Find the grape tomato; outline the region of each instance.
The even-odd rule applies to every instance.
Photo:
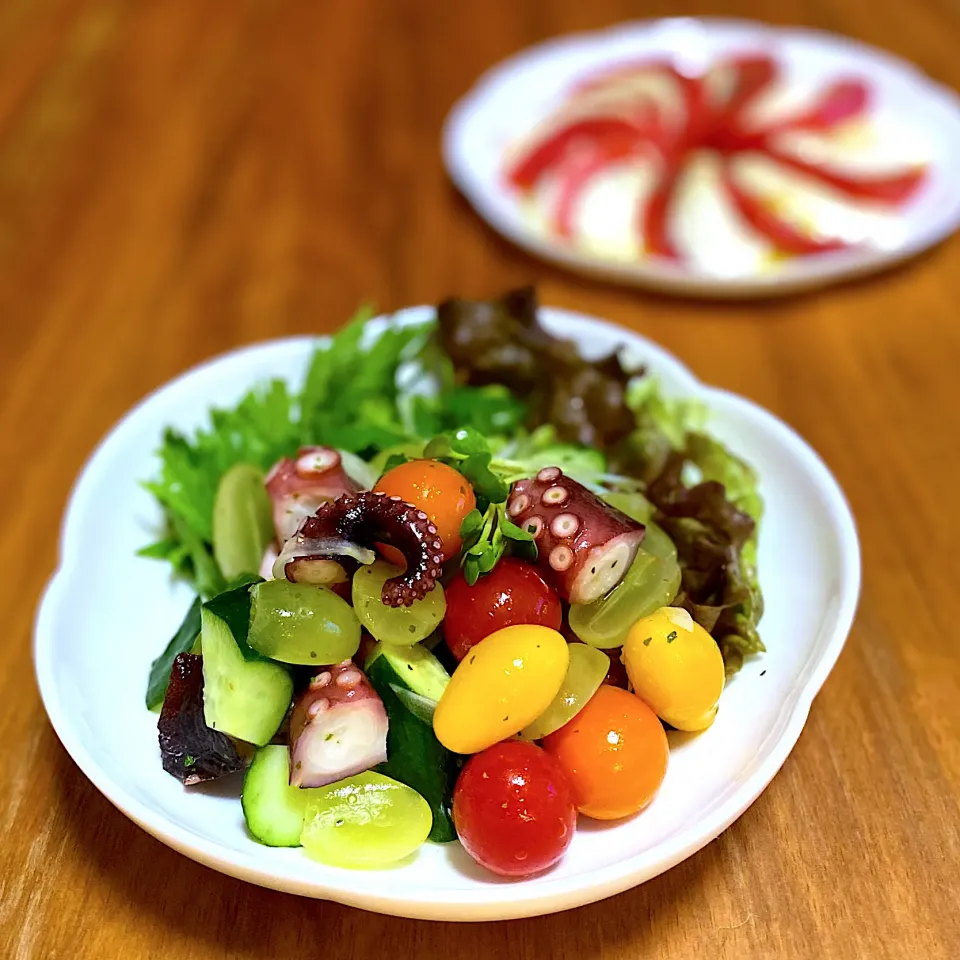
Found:
[[[473,648],[456,669],[437,706],[434,716],[434,732],[441,743],[454,753],[465,754],[476,753],[520,732],[546,709],[559,691],[569,664],[568,644],[559,632],[539,625],[518,625],[501,629]]]
[[[685,731],[698,731],[709,727],[715,718],[725,679],[723,658],[714,638],[682,608],[665,607],[637,622],[630,631],[623,649],[623,658],[633,689],[661,718],[676,728]]]

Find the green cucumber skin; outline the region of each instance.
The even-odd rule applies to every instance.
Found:
[[[271,847],[299,847],[306,806],[312,791],[289,786],[289,749],[283,745],[268,745],[259,749],[245,775],[241,797],[241,802],[248,830],[258,842]]]
[[[388,716],[387,752],[389,760],[377,766],[376,770],[415,789],[429,804],[433,817],[433,823],[429,836],[430,841],[442,843],[456,840],[457,836],[452,817],[452,795],[462,760],[439,743],[431,728],[411,714],[390,687],[390,683],[413,689],[384,656],[378,656],[367,666],[368,679],[381,698]]]
[[[439,700],[451,677],[436,656],[420,644],[409,647],[399,647],[379,642],[366,662],[367,670],[379,658],[385,658],[393,669],[402,679],[402,685],[415,693],[435,701]]]
[[[227,622],[205,606],[201,614],[201,636],[203,648],[204,712],[206,723],[211,727],[236,738],[260,746],[267,744],[279,728],[289,708],[293,695],[293,683],[290,673],[284,666],[270,661],[245,659]]]

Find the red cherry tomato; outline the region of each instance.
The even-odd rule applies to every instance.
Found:
[[[476,754],[467,762],[458,779],[453,796],[453,816],[459,839],[470,856],[481,865],[502,876],[521,877],[544,871],[559,860],[572,840],[576,823],[576,810],[571,788],[562,769],[554,759],[534,744],[518,741],[505,741]]]
[[[515,558],[506,557],[501,559],[490,573],[480,577],[473,586],[468,585],[462,573],[457,575],[445,590],[446,612],[443,626],[446,643],[458,661],[463,659],[470,648],[494,632],[508,626],[534,624],[560,630],[562,616],[561,604],[556,594],[532,565]]]
[[[442,556],[445,561],[459,553],[461,545],[460,528],[464,518],[474,509],[476,502],[472,486],[459,472],[441,462],[428,459],[421,459],[400,464],[383,475],[373,489],[389,496],[396,496],[425,512],[436,527],[438,537],[442,543]],[[389,548],[384,553],[391,562],[400,561],[399,565],[403,567],[403,559],[399,552]]]

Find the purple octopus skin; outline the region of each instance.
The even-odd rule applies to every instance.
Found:
[[[533,534],[538,550],[538,564],[547,579],[562,598],[572,604],[593,603],[609,593],[623,578],[633,561],[645,534],[644,526],[608,504],[578,482],[563,474],[558,466],[543,468],[534,478],[517,481],[512,487],[507,507],[508,516],[514,523]]]
[[[314,515],[304,521],[296,536],[313,545],[309,560],[328,558],[368,563],[373,561],[373,547],[380,542],[400,550],[407,566],[403,573],[386,581],[382,590],[382,602],[391,607],[408,606],[422,598],[436,586],[442,571],[442,545],[435,526],[425,512],[397,497],[390,497],[380,492],[363,491],[352,495],[345,495],[332,502],[321,505]],[[287,578],[292,578],[289,563],[286,568]]]
[[[313,676],[308,687],[295,701],[290,723],[291,763],[289,784],[303,788],[320,787],[360,773],[386,761],[388,720],[382,701],[360,669],[349,659],[338,664],[322,668]]]
[[[245,766],[234,742],[224,734],[207,726],[204,716],[202,656],[180,652],[173,662],[170,679],[158,724],[159,740],[163,769],[188,786],[208,781],[237,772]]]
[[[341,495],[355,493],[361,488],[345,471],[340,453],[335,448],[320,446],[305,446],[300,448],[296,458],[283,458],[272,467],[265,480],[265,485],[273,506],[273,517],[277,540],[281,545],[295,534],[305,518],[313,514],[322,503],[334,500]]]

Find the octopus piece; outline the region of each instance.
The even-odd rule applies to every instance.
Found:
[[[338,664],[321,668],[312,678],[307,688],[295,701],[290,722],[291,761],[290,785],[304,788],[320,787],[357,774],[386,761],[388,720],[382,701],[366,677],[350,659]]]
[[[562,598],[572,604],[592,603],[602,598],[620,582],[632,563],[645,533],[644,526],[603,501],[584,486],[564,474],[558,466],[545,467],[533,478],[517,481],[512,487],[507,507],[507,514],[513,522],[532,534],[538,546],[538,565]]]
[[[283,544],[295,534],[305,518],[313,514],[322,503],[334,500],[342,495],[355,493],[361,489],[360,485],[346,474],[339,452],[332,447],[306,446],[299,449],[296,459],[283,458],[272,467],[264,483],[272,502],[274,524],[278,542]]]
[[[435,526],[426,513],[396,497],[390,497],[381,492],[362,491],[353,495],[345,495],[332,502],[321,505],[315,514],[304,521],[294,538],[300,538],[302,554],[295,559],[302,563],[306,558],[313,564],[325,563],[345,569],[343,565],[368,564],[375,560],[374,544],[386,544],[401,552],[406,567],[403,573],[386,581],[382,590],[382,600],[388,607],[409,606],[434,588],[442,572],[442,544]],[[283,573],[289,579],[299,581],[300,577],[296,561],[292,561],[286,547],[275,565],[275,570],[283,563]]]
[[[245,766],[234,742],[224,734],[209,727],[204,718],[202,656],[181,652],[173,662],[169,684],[158,723],[159,739],[163,769],[188,786],[208,781],[237,772]]]

